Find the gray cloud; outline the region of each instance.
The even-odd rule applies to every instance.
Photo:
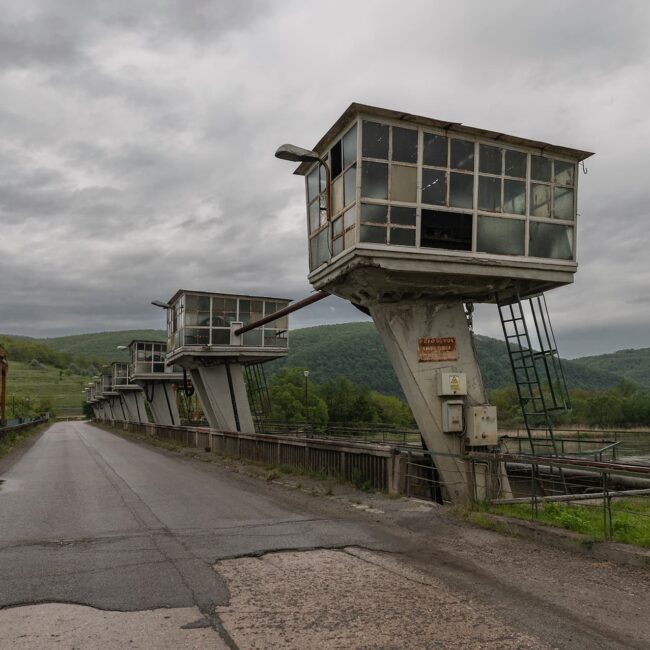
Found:
[[[179,287],[302,297],[308,294],[303,185],[272,152],[283,141],[312,146],[351,101],[366,102],[597,151],[580,180],[579,267],[575,285],[548,294],[561,351],[568,356],[649,344],[647,225],[650,190],[646,180],[645,150],[650,136],[648,67],[650,7],[642,1],[625,3],[625,10],[604,1],[548,2],[543,6],[506,0],[496,3],[425,1],[396,2],[200,1],[101,2],[28,0],[18,3],[0,0],[0,229],[0,331],[44,335],[162,325],[162,313],[149,305],[150,299],[170,297]],[[329,299],[295,316],[294,326],[359,319],[364,316],[342,301]],[[487,306],[477,311],[477,331],[499,336],[494,308]]]

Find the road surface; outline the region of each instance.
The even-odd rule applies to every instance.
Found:
[[[57,423],[49,429],[0,476],[0,647],[25,648],[47,647],[346,648],[602,648],[650,648],[649,572],[602,563],[471,527],[442,515],[438,509],[404,499],[395,501],[373,497],[368,508],[348,500],[313,496],[233,472],[224,467],[142,445],[84,423]]]

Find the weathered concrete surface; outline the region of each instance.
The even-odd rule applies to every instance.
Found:
[[[188,458],[129,441],[85,423],[56,423],[13,463],[0,462],[0,603],[4,609],[0,628],[10,626],[19,633],[0,646],[11,647],[31,626],[15,622],[35,604],[49,602],[87,605],[112,612],[116,617],[93,619],[115,633],[115,643],[124,648],[130,613],[143,612],[140,624],[144,634],[153,635],[158,624],[152,610],[201,612],[198,625],[208,625],[227,644],[232,634],[240,647],[282,647],[282,643],[261,643],[255,620],[270,640],[282,635],[297,647],[336,647],[336,634],[347,635],[343,648],[464,647],[648,648],[650,644],[650,571],[603,562],[477,528],[445,516],[443,509],[412,501],[356,492],[320,498],[304,492],[305,486],[289,488],[242,475],[225,466]],[[212,636],[208,642],[197,641],[195,647],[216,647]],[[185,625],[191,617],[180,613],[173,620]],[[397,636],[399,624],[413,637]],[[423,642],[422,628],[435,642]],[[313,619],[312,607],[320,607],[317,621]],[[62,647],[86,647],[71,641]],[[246,602],[257,612],[254,620]]]
[[[107,612],[84,606],[52,603],[0,610],[0,648],[11,648],[15,650],[34,650],[54,648],[77,648],[86,650],[143,649],[210,648],[216,650],[227,650],[228,646],[222,640],[217,632],[203,624],[205,620],[198,608],[163,609],[141,612]]]
[[[273,554],[258,557],[221,561],[216,568],[227,580],[231,593],[230,606],[218,608],[219,617],[240,650],[263,650],[267,648],[282,648],[287,650],[361,648],[440,648],[461,650],[467,648],[545,648],[549,646],[513,630],[486,608],[470,604],[452,593],[441,581],[429,577],[388,556],[353,548],[342,550],[321,550]]]

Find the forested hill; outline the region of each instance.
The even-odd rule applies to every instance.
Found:
[[[386,394],[401,396],[401,390],[373,323],[364,322],[320,326],[290,331],[290,352],[286,358],[267,365],[270,374],[285,366],[304,367],[310,370],[310,377],[317,383],[342,375],[354,382]],[[623,378],[633,380],[646,390],[650,390],[650,349],[626,350],[612,354],[562,362],[570,388],[590,389],[613,387]],[[126,359],[126,354],[116,348],[138,338],[165,341],[165,332],[160,330],[127,330],[41,339],[22,339],[22,341],[42,344],[57,351],[74,355],[85,355],[108,362]],[[504,342],[489,337],[477,336],[477,351],[487,389],[511,385],[512,377]]]
[[[39,341],[59,351],[74,354],[84,353],[107,362],[126,360],[128,356],[127,352],[118,350],[118,346],[127,346],[133,340],[137,339],[162,341],[166,341],[166,332],[161,330],[127,330],[123,331],[116,331],[65,336],[64,337],[39,339]]]
[[[368,385],[371,389],[387,394],[402,396],[402,392],[389,360],[372,322],[319,326],[297,330],[290,332],[290,351],[286,358],[269,363],[269,370],[274,371],[284,366],[304,367],[310,369],[310,377],[317,383],[342,375],[356,383]],[[476,336],[476,343],[479,360],[486,388],[490,390],[512,384],[512,375],[505,345],[502,341],[484,336]],[[586,368],[576,361],[564,361],[563,366],[569,387],[591,389],[615,386],[622,378],[615,374]]]
[[[613,373],[645,388],[650,388],[650,347],[640,349],[624,349],[614,353],[585,357],[576,360],[581,366],[592,371]]]

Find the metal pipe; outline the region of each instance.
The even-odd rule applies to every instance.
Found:
[[[303,299],[293,303],[282,309],[270,315],[246,325],[234,331],[234,335],[237,336],[287,315],[321,300],[329,296],[329,292],[319,291]]]

